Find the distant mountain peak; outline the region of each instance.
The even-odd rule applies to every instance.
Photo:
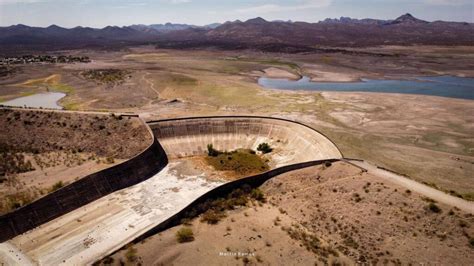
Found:
[[[55,24],[53,24],[49,26],[48,25],[47,29],[65,29]]]
[[[246,21],[246,23],[250,23],[257,24],[266,23],[268,22],[264,19],[260,17],[255,17],[257,18],[250,19]]]
[[[424,23],[428,23],[428,22],[414,17],[414,16],[409,13],[407,13],[397,18],[389,24],[407,24]]]

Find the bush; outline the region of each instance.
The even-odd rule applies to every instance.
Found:
[[[325,167],[329,167],[333,164],[329,161],[326,161],[325,163]]]
[[[212,209],[211,209],[207,211],[202,215],[201,220],[202,222],[206,222],[209,224],[217,224],[221,219],[225,217],[225,214],[222,212],[217,211]]]
[[[251,193],[251,197],[256,200],[258,201],[265,202],[265,197],[263,193],[260,189],[256,188],[257,189],[252,189]]]
[[[431,202],[428,206],[428,209],[433,212],[436,213],[440,213],[441,211],[441,210],[435,203]]]
[[[125,255],[128,262],[135,262],[138,258],[136,252],[137,254],[137,250],[132,246],[129,246]]]
[[[113,164],[115,162],[114,158],[109,156],[109,157],[106,158],[106,163],[111,164]]]
[[[215,157],[219,155],[219,151],[218,151],[215,149],[214,149],[212,144],[208,144],[207,147],[208,152],[208,156],[210,156]]]
[[[53,192],[63,187],[64,185],[65,184],[61,181],[56,182],[52,187],[51,186],[50,192]]]
[[[269,153],[273,150],[268,143],[262,143],[258,145],[257,150],[260,151],[264,154]]]
[[[194,235],[192,229],[188,227],[183,227],[177,231],[176,234],[177,241],[180,243],[189,242],[194,241]]]

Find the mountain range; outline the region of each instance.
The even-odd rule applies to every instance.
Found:
[[[318,46],[339,47],[358,47],[380,45],[413,45],[417,44],[436,45],[474,45],[474,23],[437,21],[431,22],[418,19],[409,14],[405,14],[393,20],[365,19],[356,19],[345,17],[337,19],[326,19],[316,23],[285,21],[267,21],[260,17],[248,20],[244,22],[238,20],[221,24],[217,23],[204,26],[171,23],[146,25],[134,25],[121,27],[115,26],[110,26],[100,29],[86,27],[64,28],[54,25],[45,28],[28,26],[19,24],[7,27],[0,27],[0,51],[23,50],[33,49],[38,50],[71,49],[92,47],[105,48],[110,48],[141,44],[155,44],[160,47],[175,48],[206,47],[210,46],[225,49],[265,49],[269,47],[276,50],[283,49],[294,51],[304,51]]]

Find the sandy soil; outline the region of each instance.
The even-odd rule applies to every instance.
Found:
[[[164,231],[112,256],[114,265],[118,265],[121,261],[132,264],[141,263],[145,265],[186,265],[190,263],[201,265],[236,265],[248,263],[255,264],[261,263],[269,265],[280,264],[296,264],[309,265],[334,262],[350,264],[358,263],[421,264],[465,265],[474,259],[474,254],[468,240],[474,237],[474,216],[438,203],[433,203],[442,210],[437,213],[429,209],[430,202],[418,194],[364,172],[353,166],[343,163],[336,163],[329,167],[319,166],[296,171],[278,176],[265,183],[261,188],[269,202],[261,205],[255,203],[243,208],[227,212],[227,217],[216,225],[208,225],[195,219],[190,226],[194,233],[195,241],[187,243],[178,243],[174,234],[181,226]],[[319,241],[320,248],[313,252],[307,250],[303,235],[316,237]],[[127,261],[131,258],[125,254],[132,250],[137,257],[135,262]],[[337,252],[337,256],[324,253],[328,248]],[[237,252],[250,254],[243,255]]]
[[[284,79],[297,80],[301,78],[301,76],[285,70],[278,68],[272,67],[270,68],[264,69],[263,72],[264,72],[266,77],[273,78],[279,78]]]

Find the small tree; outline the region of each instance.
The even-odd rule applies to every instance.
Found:
[[[273,150],[268,143],[262,143],[258,145],[257,150],[260,151],[265,154],[271,152]]]
[[[208,156],[210,156],[215,157],[219,155],[219,151],[218,151],[215,149],[214,149],[212,144],[208,144],[207,147],[208,152]]]

